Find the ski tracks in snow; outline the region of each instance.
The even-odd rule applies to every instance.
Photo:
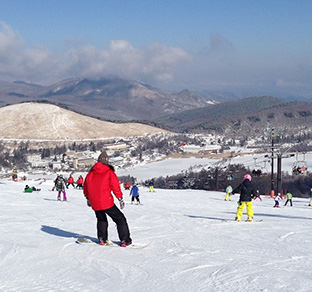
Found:
[[[283,241],[289,237],[290,236],[295,234],[295,232],[288,232],[288,233],[279,237],[279,241]]]

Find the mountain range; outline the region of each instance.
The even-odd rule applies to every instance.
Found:
[[[0,81],[0,105],[15,104],[23,102],[36,101],[54,104],[78,113],[103,120],[124,122],[135,121],[152,125],[178,132],[215,132],[230,136],[250,136],[257,135],[265,129],[275,127],[289,132],[298,133],[302,131],[312,131],[312,103],[301,101],[290,102],[283,99],[268,96],[244,98],[220,103],[215,101],[207,100],[197,94],[186,89],[178,93],[170,93],[151,86],[134,81],[117,78],[110,78],[98,80],[92,80],[81,78],[70,78],[49,86],[44,86],[17,81],[12,83]]]
[[[237,137],[253,137],[262,135],[265,130],[269,128],[274,128],[279,129],[279,132],[284,132],[289,135],[303,133],[312,132],[312,104],[304,101],[286,102],[285,100],[272,97],[265,96],[263,97],[251,97],[240,100],[222,103],[205,107],[199,109],[189,110],[179,113],[162,117],[156,120],[159,124],[164,124],[170,128],[180,132],[216,132],[232,138]]]
[[[81,78],[74,78],[63,80],[50,86],[42,86],[19,81],[11,83],[7,82],[0,82],[0,105],[12,104],[27,101],[45,101],[56,104],[61,104],[67,108],[80,113],[106,120],[116,120],[120,121],[139,120],[152,120],[166,114],[172,114],[186,110],[203,107],[212,102],[208,101],[196,94],[188,90],[184,90],[178,93],[170,93],[139,82],[115,78],[96,80],[92,80]]]

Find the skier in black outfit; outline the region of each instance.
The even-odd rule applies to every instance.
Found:
[[[253,186],[252,181],[251,183],[252,178],[250,174],[246,174],[244,177],[244,181],[235,189],[233,190],[233,194],[238,193],[240,193],[239,203],[238,201],[239,206],[238,206],[235,220],[240,222],[243,215],[243,211],[246,204],[247,213],[248,217],[247,221],[252,221],[254,213],[252,207],[252,200],[253,196],[257,193]]]

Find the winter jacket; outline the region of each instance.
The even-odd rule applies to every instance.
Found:
[[[233,190],[231,186],[229,185],[226,189],[226,193],[232,193]]]
[[[240,197],[239,201],[242,202],[247,202],[252,200],[252,198],[256,193],[256,191],[253,186],[252,182],[248,180],[244,180],[237,188],[233,190],[233,194],[238,193],[240,193]]]
[[[60,191],[65,191],[65,189],[66,187],[64,178],[60,177],[56,180],[56,185],[57,189],[60,193]]]
[[[70,184],[74,183],[74,179],[71,175],[68,179],[68,183]]]
[[[131,195],[134,197],[138,197],[139,195],[139,190],[137,186],[135,186],[137,185],[133,186],[130,192],[130,196]]]
[[[103,164],[98,161],[92,168],[90,172],[87,174],[83,188],[84,194],[89,201],[92,207],[92,209],[96,211],[109,209],[114,206],[114,199],[111,193],[112,191],[118,199],[121,199],[123,195],[121,190],[119,181],[112,167]]]
[[[24,192],[31,193],[34,191],[33,189],[29,187],[25,187]]]
[[[286,197],[288,200],[292,199],[292,195],[289,191],[286,195]]]
[[[83,177],[81,177],[83,176],[79,177],[76,183],[77,184],[83,184]]]

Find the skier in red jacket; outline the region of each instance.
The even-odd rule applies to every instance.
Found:
[[[67,181],[67,185],[66,186],[68,189],[69,185],[72,185],[75,189],[74,182],[74,177],[73,179],[72,175],[70,175]]]
[[[109,244],[108,237],[108,226],[107,215],[110,216],[117,226],[118,235],[121,242],[121,246],[127,246],[131,244],[132,240],[130,237],[130,233],[126,218],[114,203],[114,199],[111,193],[112,191],[120,203],[120,209],[123,209],[124,205],[123,196],[118,178],[115,173],[113,167],[109,163],[109,158],[106,152],[104,152],[99,155],[98,161],[87,175],[83,186],[84,194],[87,199],[88,205],[91,206],[95,213],[97,220],[97,233],[100,245]]]
[[[82,189],[83,187],[83,177],[80,175],[76,183],[76,188]]]

